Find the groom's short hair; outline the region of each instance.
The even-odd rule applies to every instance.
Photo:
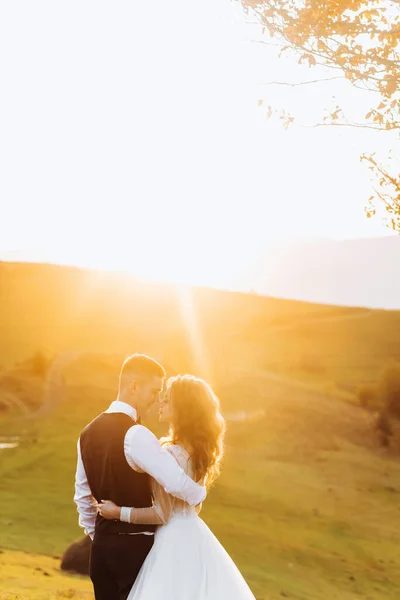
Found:
[[[166,378],[166,373],[163,367],[155,359],[143,354],[133,354],[125,359],[122,365],[120,373],[120,382],[126,376],[144,376]]]

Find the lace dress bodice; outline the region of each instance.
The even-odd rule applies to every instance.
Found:
[[[154,507],[164,522],[175,516],[179,516],[183,517],[188,516],[193,516],[197,515],[195,506],[191,506],[182,500],[167,494],[161,486],[154,481],[153,486]],[[180,466],[189,477],[193,478],[193,470],[190,456],[186,450],[181,446],[177,445],[171,445],[166,448],[174,457]]]

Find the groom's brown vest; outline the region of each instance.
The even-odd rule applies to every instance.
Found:
[[[99,502],[103,500],[111,500],[119,506],[128,506],[138,508],[152,506],[152,499],[150,484],[150,478],[147,474],[135,472],[129,465],[126,459],[124,451],[124,439],[127,432],[132,426],[136,425],[129,416],[122,413],[103,413],[91,422],[83,431],[80,438],[81,455],[90,489],[95,499]],[[156,526],[144,525],[136,525],[113,520],[106,520],[97,514],[96,525],[96,532],[109,534],[128,533],[135,533],[143,531],[154,531]]]

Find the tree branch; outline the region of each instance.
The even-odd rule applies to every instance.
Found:
[[[335,76],[330,78],[324,78],[293,83],[287,82],[274,81],[258,83],[255,85],[263,85],[267,86],[274,85],[278,85],[294,87],[299,86],[320,83],[318,82],[323,82],[337,80],[346,80],[345,76]]]
[[[332,127],[350,127],[355,128],[370,129],[376,131],[387,131],[380,127],[366,124],[348,123],[342,123],[329,122],[325,123],[319,123],[312,125],[300,125],[301,127],[306,128]]]
[[[256,43],[268,46],[282,48],[283,44],[282,42],[280,43],[267,42],[263,40],[255,40],[253,39],[252,38],[251,43]]]

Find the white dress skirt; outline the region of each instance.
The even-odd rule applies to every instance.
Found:
[[[223,547],[205,523],[196,513],[195,509],[182,501],[169,497],[168,522],[157,529],[154,544],[144,563],[127,600],[255,600],[254,596],[235,564]],[[169,450],[190,476],[190,457],[181,446],[170,446]],[[155,504],[159,500],[158,510],[166,512],[160,500],[160,494],[155,494]]]

